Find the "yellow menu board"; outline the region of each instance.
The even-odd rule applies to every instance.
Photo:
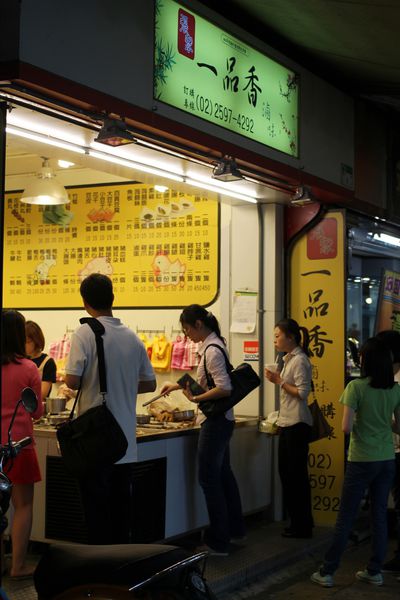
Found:
[[[99,272],[109,276],[113,280],[116,307],[181,307],[193,303],[210,304],[218,294],[219,278],[219,206],[215,195],[206,192],[201,195],[191,195],[171,190],[164,193],[156,192],[152,186],[134,183],[71,187],[67,190],[71,202],[67,205],[45,207],[20,203],[20,193],[9,192],[5,195],[3,304],[5,308],[33,309],[46,308],[80,308],[83,304],[78,290],[81,282],[90,273]]]
[[[315,394],[322,411],[333,429],[330,437],[310,444],[308,461],[314,521],[318,525],[331,525],[335,523],[339,506],[344,473],[344,435],[341,429],[342,409],[339,400],[344,388],[345,360],[345,283],[344,245],[344,218],[342,212],[336,211],[327,213],[326,217],[297,241],[293,248],[290,264],[291,273],[290,282],[290,316],[308,329],[310,337],[310,357]]]

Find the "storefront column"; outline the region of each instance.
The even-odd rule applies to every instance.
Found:
[[[283,315],[284,299],[285,295],[284,284],[284,264],[283,225],[283,206],[275,204],[264,204],[263,209],[264,239],[263,248],[264,276],[264,310],[263,324],[264,354],[263,359],[264,363],[271,363],[275,361],[275,353],[273,341],[273,332],[275,324]],[[283,519],[282,510],[282,496],[278,470],[278,451],[277,439],[273,438],[271,442],[272,453],[270,459],[266,456],[266,462],[271,470],[272,509],[271,516],[275,521]],[[276,386],[270,385],[264,385],[264,415],[279,408],[279,393]]]

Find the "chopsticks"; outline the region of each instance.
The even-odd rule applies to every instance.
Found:
[[[160,394],[147,401],[142,404],[143,407],[148,405],[153,402],[165,396],[165,393],[161,394]]]

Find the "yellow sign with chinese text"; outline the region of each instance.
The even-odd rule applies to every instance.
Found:
[[[219,205],[214,194],[191,195],[171,190],[159,194],[150,185],[136,184],[111,184],[68,188],[70,204],[46,207],[20,203],[20,193],[7,193],[5,197],[3,306],[7,308],[33,309],[40,308],[80,308],[82,303],[79,291],[80,282],[91,273],[99,272],[109,276],[113,282],[116,307],[181,307],[195,302],[204,305],[210,304],[218,294],[219,278]]]
[[[339,506],[344,473],[344,436],[341,429],[342,412],[339,399],[344,388],[345,364],[345,270],[344,243],[344,216],[342,212],[327,212],[326,217],[297,241],[294,246],[290,261],[291,274],[290,279],[290,316],[308,329],[310,336],[310,348],[315,394],[322,411],[333,429],[330,437],[311,444],[309,454],[309,473],[312,492],[312,504],[315,523],[321,525],[331,525],[335,523]]]
[[[400,273],[388,270],[385,270],[380,285],[380,294],[375,329],[377,334],[378,332],[386,330],[391,330],[400,331]]]

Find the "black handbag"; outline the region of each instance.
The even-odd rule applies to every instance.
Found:
[[[325,417],[320,408],[318,402],[315,397],[313,401],[308,407],[312,416],[313,422],[311,427],[310,442],[314,442],[319,440],[330,436],[332,432],[332,428]]]
[[[206,361],[206,350],[211,346],[218,348],[223,353],[225,360],[226,368],[231,380],[232,386],[232,390],[230,396],[221,398],[214,400],[207,400],[199,402],[199,408],[207,418],[217,417],[233,407],[261,384],[260,378],[251,366],[246,363],[241,363],[235,369],[231,364],[223,348],[217,344],[210,344],[205,348],[204,355],[204,367],[209,389],[215,387],[214,381],[207,370]]]
[[[73,417],[80,393],[79,389],[68,420],[60,425],[57,431],[57,437],[62,457],[65,465],[68,470],[75,478],[80,479],[93,476],[104,467],[110,466],[119,460],[126,454],[128,443],[125,435],[116,419],[106,405],[105,395],[107,391],[104,351],[102,335],[106,332],[101,322],[94,318],[84,318],[79,321],[88,324],[95,334],[98,357],[100,392],[104,400],[101,405],[93,407],[74,419]]]

